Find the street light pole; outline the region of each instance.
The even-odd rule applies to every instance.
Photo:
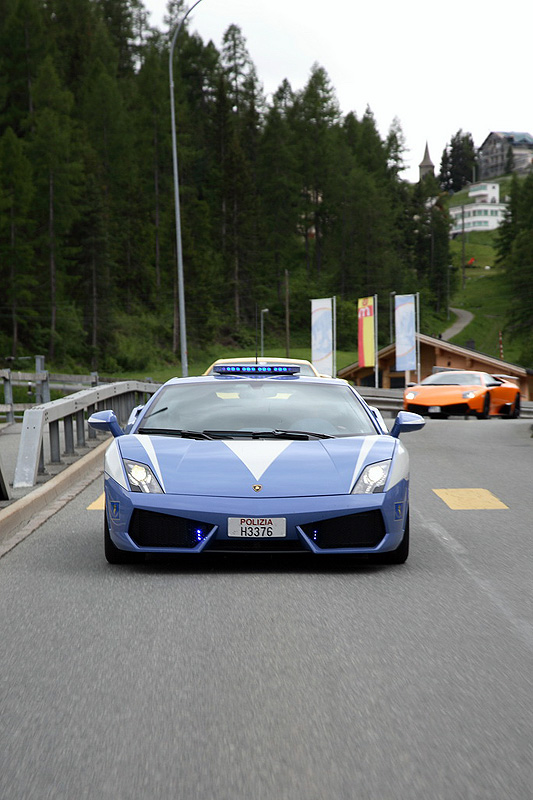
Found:
[[[396,293],[395,291],[389,291],[389,322],[390,342],[392,345],[393,339],[393,297],[395,297]]]
[[[264,314],[269,312],[269,308],[261,309],[260,316],[260,330],[261,342],[260,353],[262,357],[264,354]]]
[[[175,207],[176,246],[177,258],[178,299],[180,330],[181,362],[182,366],[182,377],[188,377],[188,366],[184,283],[180,211],[179,190],[177,145],[176,140],[175,107],[174,96],[173,64],[174,48],[178,36],[186,19],[192,10],[202,1],[197,0],[186,13],[174,32],[171,42],[169,61],[171,117],[173,164]]]

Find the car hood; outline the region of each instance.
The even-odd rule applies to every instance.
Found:
[[[356,479],[367,464],[392,458],[397,447],[404,455],[403,466],[394,480],[407,477],[407,454],[398,439],[385,435],[307,441],[281,440],[194,440],[171,437],[130,434],[119,437],[112,442],[106,454],[106,472],[129,490],[122,464],[123,457],[149,465],[167,494],[246,497],[256,496],[260,485],[261,497],[283,497],[345,494],[350,492]]]

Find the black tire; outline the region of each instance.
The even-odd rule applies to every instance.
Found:
[[[516,397],[514,406],[512,412],[509,416],[513,419],[515,419],[519,418],[520,414],[520,394],[517,394]]]
[[[488,392],[487,392],[484,397],[483,410],[475,415],[479,419],[488,419],[490,410],[490,396]]]
[[[405,529],[404,536],[399,546],[395,550],[380,554],[377,557],[377,563],[386,564],[403,564],[407,559],[409,554],[410,532],[409,516],[408,514]]]
[[[136,564],[144,562],[144,553],[134,553],[121,550],[115,546],[110,536],[109,527],[106,513],[104,511],[104,551],[106,560],[111,564]]]

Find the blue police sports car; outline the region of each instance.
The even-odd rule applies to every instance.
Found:
[[[146,553],[193,554],[220,552],[307,552],[317,554],[366,554],[386,563],[404,563],[409,551],[409,457],[398,435],[424,426],[422,416],[401,410],[389,433],[378,410],[369,407],[355,389],[342,380],[302,377],[296,365],[217,365],[214,375],[169,380],[144,406],[134,410],[124,431],[112,410],[95,412],[88,421],[93,428],[111,432],[114,438],[105,455],[105,555],[110,564],[142,561]]]

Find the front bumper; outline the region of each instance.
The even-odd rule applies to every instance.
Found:
[[[155,495],[128,492],[106,474],[105,484],[106,510],[111,539],[117,548],[131,552],[145,553],[270,552],[310,552],[318,554],[369,554],[385,552],[396,549],[402,541],[408,512],[408,480],[402,480],[388,492],[369,495],[344,495],[284,498],[234,498],[161,494]],[[227,521],[229,517],[284,517],[286,521],[286,536],[282,538],[234,538],[228,536]]]

